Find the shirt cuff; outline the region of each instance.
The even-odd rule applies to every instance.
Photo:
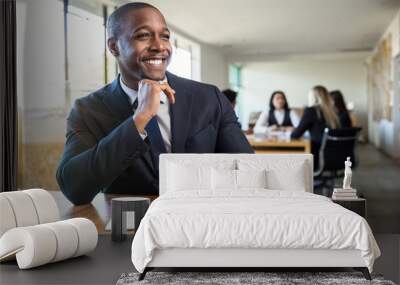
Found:
[[[143,133],[142,133],[138,131],[139,134],[143,141],[144,140],[145,140],[147,136],[147,134],[146,130],[143,130]],[[132,117],[132,118],[134,122],[134,117]]]
[[[139,134],[143,141],[144,140],[145,140],[147,136],[147,133],[145,129],[143,132],[144,133],[140,133],[139,131]]]

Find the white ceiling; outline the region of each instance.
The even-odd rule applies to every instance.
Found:
[[[366,50],[373,48],[400,8],[400,0],[147,0],[161,10],[169,24],[195,39],[205,43],[221,46],[227,54],[236,55],[314,53]]]

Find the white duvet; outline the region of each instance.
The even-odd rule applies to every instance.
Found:
[[[154,201],[141,222],[132,244],[132,261],[136,269],[141,273],[152,258],[155,249],[175,248],[231,248],[318,249],[359,249],[367,267],[371,273],[374,261],[380,255],[380,251],[367,222],[360,216],[334,203],[327,198],[322,196],[304,192],[249,189],[231,192],[210,193],[191,191],[173,192],[164,194]]]

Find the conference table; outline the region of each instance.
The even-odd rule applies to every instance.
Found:
[[[294,153],[311,153],[311,144],[309,139],[303,139],[305,138],[297,139],[290,139],[274,137],[267,137],[251,135],[245,135],[256,154],[268,154],[283,153],[287,154]]]

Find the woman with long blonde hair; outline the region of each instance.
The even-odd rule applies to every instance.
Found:
[[[323,86],[317,84],[311,91],[312,106],[306,108],[297,128],[294,129],[291,135],[293,139],[300,138],[307,131],[309,131],[311,140],[311,150],[314,157],[314,168],[318,168],[319,155],[319,151],[325,127],[326,128],[335,129],[341,127],[340,121],[331,103],[328,90]]]

